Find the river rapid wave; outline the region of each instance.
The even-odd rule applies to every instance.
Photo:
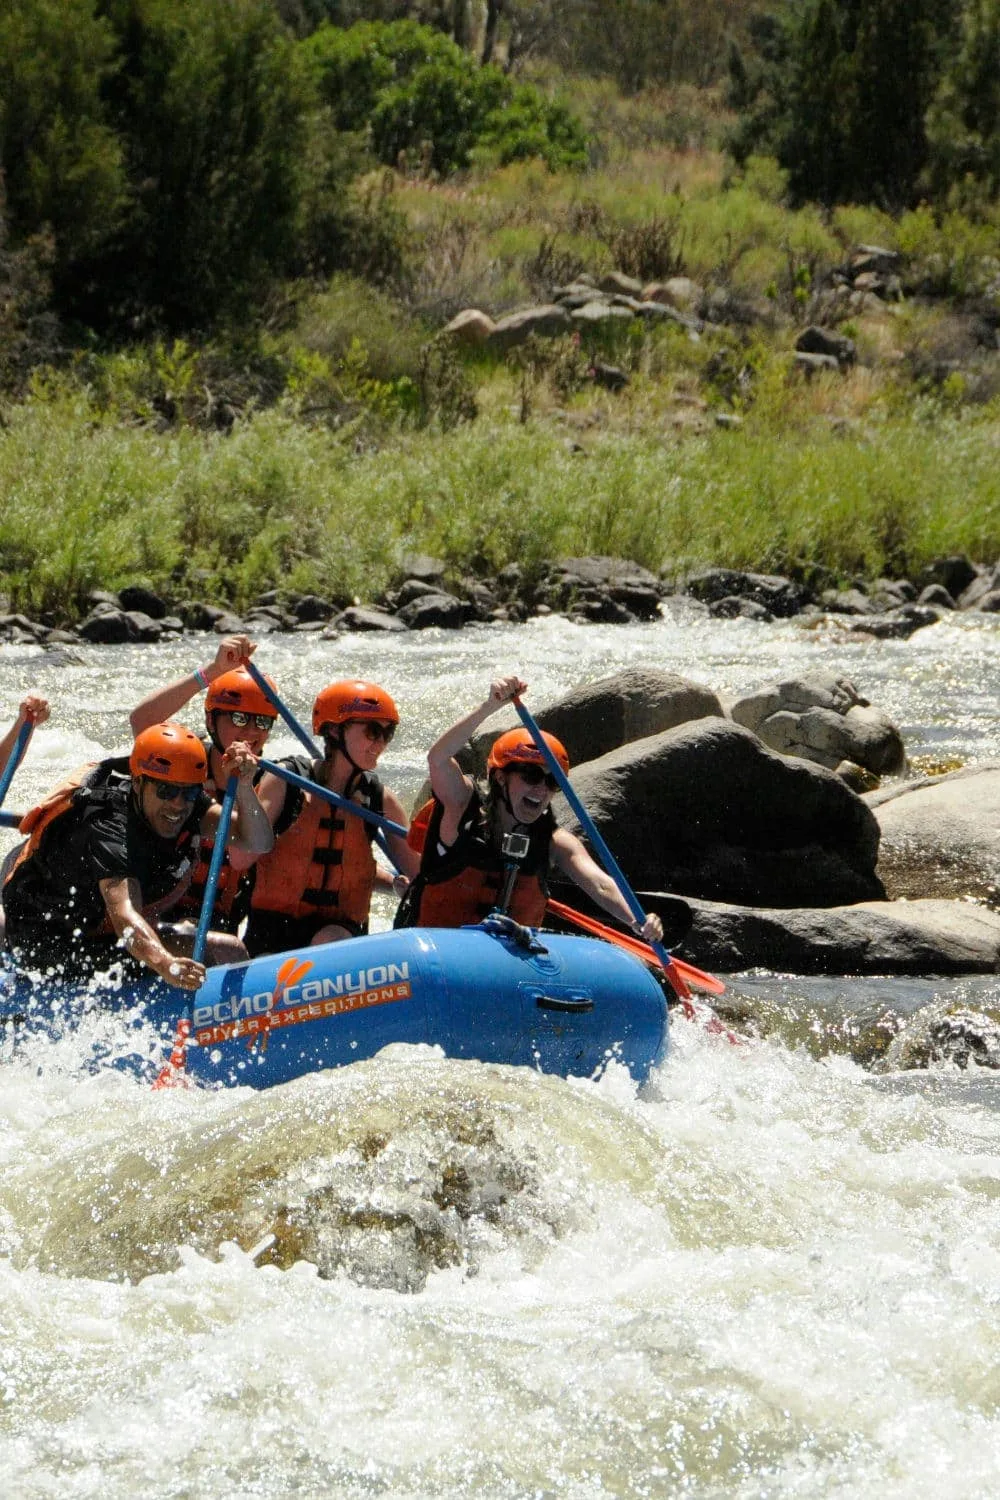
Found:
[[[641,1091],[614,1065],[602,1079],[565,1081],[396,1047],[367,1062],[268,1091],[150,1091],[125,1073],[86,1067],[113,1023],[92,1015],[75,1035],[0,1052],[0,1493],[15,1496],[484,1496],[993,1496],[1000,1485],[1000,1126],[991,1070],[945,1064],[899,1072],[883,1043],[900,1021],[953,998],[980,1014],[1000,1005],[1000,980],[816,980],[757,974],[732,979],[729,999],[755,1037],[742,1048],[675,1017],[670,1059]],[[324,681],[356,672],[384,682],[399,703],[404,722],[382,765],[406,804],[420,787],[425,746],[503,671],[521,670],[535,707],[624,665],[659,665],[732,696],[816,668],[844,672],[900,725],[910,754],[975,760],[997,753],[995,624],[962,619],[896,643],[846,641],[834,630],[710,620],[692,609],[646,627],[577,627],[558,619],[383,641],[268,638],[258,656],[301,716]],[[55,711],[14,783],[10,805],[23,805],[83,758],[124,744],[127,708],[150,686],[210,660],[214,640],[189,636],[167,647],[84,649],[81,664],[57,666],[40,654],[0,650],[4,716],[29,684],[49,692]]]

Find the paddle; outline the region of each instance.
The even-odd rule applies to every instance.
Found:
[[[208,932],[227,843],[230,823],[237,793],[238,779],[231,775],[227,781],[202,900],[202,904],[192,952],[195,961],[203,963]]]
[[[26,720],[19,730],[3,773],[0,777],[0,806],[2,806],[14,776],[27,748],[34,726],[30,720]]]
[[[230,824],[238,787],[238,779],[232,775],[227,781],[202,900],[202,904],[192,950],[192,959],[203,964],[208,933],[228,838]],[[154,1090],[186,1085],[186,1047],[192,1028],[192,1008],[189,1000],[185,1012],[178,1018],[171,1054],[151,1086]]]
[[[636,922],[641,926],[645,924],[647,917],[610,850],[577,796],[561,766],[549,747],[532,715],[516,695],[512,700],[519,717],[529,733],[582,827],[585,831]],[[690,1000],[690,992],[669,951],[661,944],[653,944],[652,947],[671,985],[682,1000]]]
[[[546,908],[565,921],[621,947],[648,962],[660,963],[659,956],[650,945],[630,934],[621,933],[592,917],[587,916],[574,908],[549,897]],[[723,982],[715,977],[672,955],[672,961],[687,983],[716,995],[724,995],[726,987]]]
[[[310,778],[303,777],[278,763],[263,758],[259,760],[260,767],[292,785],[314,794],[336,807],[350,812],[376,827],[405,838],[408,830],[402,825],[355,803]]]
[[[289,728],[316,760],[322,761],[324,755],[295,716],[282,700],[276,690],[249,658],[245,664],[249,674],[268,699]]]
[[[24,814],[7,812],[0,812],[0,827],[18,827]]]
[[[400,825],[388,821],[308,779],[302,778],[269,761],[261,759],[260,763],[263,768],[293,784],[318,794],[336,806],[405,838],[407,830]],[[247,671],[287,725],[316,761],[324,760],[322,752],[271,684],[249,658],[246,663]],[[376,841],[395,870],[399,871],[399,865],[393,857],[381,830],[376,836]]]

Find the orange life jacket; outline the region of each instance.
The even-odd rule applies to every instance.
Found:
[[[107,787],[115,774],[129,776],[127,756],[115,759],[89,762],[77,768],[38,803],[23,815],[18,825],[18,832],[29,836],[16,850],[5,874],[4,885],[8,883],[15,871],[37,852],[46,829],[58,818],[75,806],[76,795],[83,787],[92,792]]]
[[[304,794],[299,810],[287,827],[277,835],[273,849],[256,863],[251,907],[297,918],[320,914],[334,922],[341,918],[364,929],[367,925],[377,866],[371,850],[374,828],[359,817],[333,807],[314,794]],[[376,776],[363,774],[351,792],[353,799],[381,814],[384,789]],[[304,776],[310,773],[311,763],[291,757],[283,763]]]
[[[397,926],[456,927],[479,922],[496,908],[511,864],[497,848],[488,810],[475,790],[454,843],[443,852],[437,847],[444,806],[433,797],[411,819],[410,845],[422,850],[421,868],[401,906]],[[548,893],[547,874],[551,841],[556,825],[549,811],[526,831],[530,846],[525,860],[517,862],[517,878],[505,911],[519,923],[539,927],[544,919]]]

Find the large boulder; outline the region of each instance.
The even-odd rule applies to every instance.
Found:
[[[632,886],[754,906],[833,906],[883,898],[885,892],[875,872],[879,827],[870,809],[833,773],[807,762],[788,759],[767,749],[749,730],[720,718],[703,719],[633,742],[580,766],[573,774],[573,787],[611,848],[615,851]],[[580,833],[564,800],[555,798],[558,821]]]
[[[535,716],[541,728],[556,735],[566,747],[573,767],[595,759],[627,743],[654,735],[692,720],[723,715],[722,703],[714,692],[675,674],[650,668],[631,668],[578,688],[557,703],[537,711]],[[476,737],[466,768],[483,775],[489,749],[503,729],[494,729]]]
[[[651,668],[629,668],[594,683],[579,687],[558,703],[538,712],[539,726],[557,736],[566,746],[573,765],[596,759],[621,746],[666,731],[693,720],[724,715],[718,696],[707,688],[675,674]]]
[[[806,975],[945,975],[1000,972],[1000,914],[972,903],[943,900],[881,901],[824,909],[755,909],[704,902],[690,902],[694,920],[680,951],[700,966],[725,973],[757,968]]]
[[[878,870],[891,897],[972,897],[996,904],[1000,880],[1000,761],[986,761],[939,778],[927,778],[871,794],[866,799],[882,831]]]
[[[754,731],[768,746],[782,753],[811,760],[832,770],[845,761],[858,765],[878,776],[900,772],[905,766],[905,753],[901,733],[884,712],[871,706],[849,679],[830,673],[819,673],[808,678],[788,680],[763,689],[731,705],[731,718]]]

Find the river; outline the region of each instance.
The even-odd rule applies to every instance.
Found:
[[[149,1091],[122,1073],[83,1073],[75,1040],[0,1053],[0,1496],[23,1497],[526,1497],[991,1497],[1000,1487],[1000,1087],[987,1070],[872,1073],[858,1064],[849,1037],[878,1018],[957,996],[974,1008],[1000,1004],[1000,981],[800,980],[756,973],[729,986],[773,1023],[745,1047],[675,1019],[670,1058],[641,1092],[615,1067],[597,1083],[445,1060],[430,1049],[392,1049],[369,1062],[269,1091]],[[398,637],[267,637],[257,658],[303,718],[323,682],[354,673],[379,679],[395,695],[404,722],[381,764],[406,805],[418,789],[428,741],[484,696],[492,674],[520,670],[537,709],[575,685],[632,664],[674,670],[730,696],[820,668],[842,672],[900,725],[911,756],[969,761],[999,754],[997,622],[962,616],[895,643],[849,638],[838,628],[718,620],[681,608],[654,625],[580,628],[561,619]],[[127,709],[152,686],[211,659],[213,639],[191,636],[163,647],[81,648],[61,664],[32,649],[0,648],[0,718],[8,722],[25,687],[40,686],[54,704],[7,801],[21,807],[84,758],[125,744]]]

